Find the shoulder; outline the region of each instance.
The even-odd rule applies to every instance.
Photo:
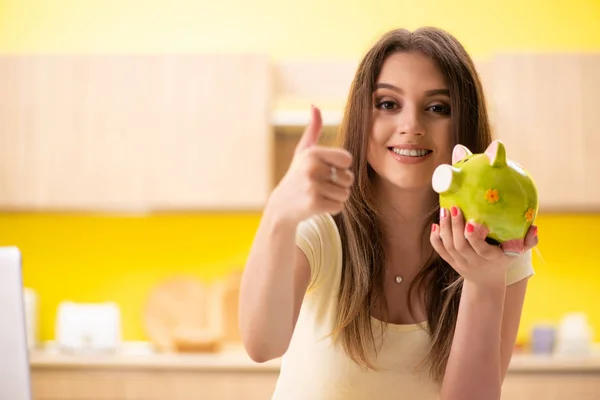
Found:
[[[324,237],[339,234],[336,223],[331,215],[327,213],[321,213],[313,216],[300,222],[297,229],[297,235],[307,239],[318,237]]]
[[[520,255],[515,257],[515,259],[507,271],[506,278],[506,285],[508,286],[518,282],[535,274],[533,266],[532,257],[532,249]]]
[[[335,275],[334,271],[341,267],[342,253],[341,239],[337,225],[331,215],[327,213],[323,213],[314,216],[302,221],[297,227],[296,236],[296,244],[302,251],[308,260],[311,270],[311,277],[308,291],[314,290],[324,282]]]

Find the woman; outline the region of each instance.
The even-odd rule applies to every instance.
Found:
[[[432,189],[432,173],[439,164],[452,162],[452,150],[458,142],[474,152],[482,153],[492,140],[481,84],[470,57],[456,39],[440,29],[424,28],[415,31],[395,30],[384,35],[364,57],[354,78],[340,132],[341,148],[325,148],[317,145],[321,124],[319,109],[313,108],[311,121],[300,140],[288,172],[273,192],[266,207],[245,268],[240,297],[240,323],[244,345],[252,359],[260,363],[283,355],[281,371],[273,399],[304,399],[500,399],[501,386],[515,343],[528,277],[533,274],[530,249],[537,244],[536,227],[527,232],[525,253],[515,258],[503,253],[500,247],[486,243],[458,209],[440,210],[436,193]]]

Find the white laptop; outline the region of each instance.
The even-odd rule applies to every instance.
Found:
[[[31,392],[29,358],[27,343],[22,277],[21,254],[17,247],[0,247],[0,400],[32,400]]]

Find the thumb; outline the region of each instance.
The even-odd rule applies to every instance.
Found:
[[[322,119],[320,110],[316,107],[311,105],[311,117],[309,123],[305,129],[296,147],[296,152],[307,148],[317,144],[321,132],[322,126]]]
[[[526,235],[524,242],[526,248],[531,248],[536,246],[538,242],[538,230],[537,226],[533,225],[531,225]]]

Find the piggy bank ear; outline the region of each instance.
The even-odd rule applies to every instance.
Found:
[[[467,147],[466,147],[462,145],[458,144],[454,147],[452,155],[452,164],[454,164],[466,157],[473,154],[472,153]]]
[[[506,152],[504,144],[499,140],[494,140],[488,147],[485,151],[485,153],[488,157],[490,161],[490,165],[493,167],[497,167],[506,165]]]

